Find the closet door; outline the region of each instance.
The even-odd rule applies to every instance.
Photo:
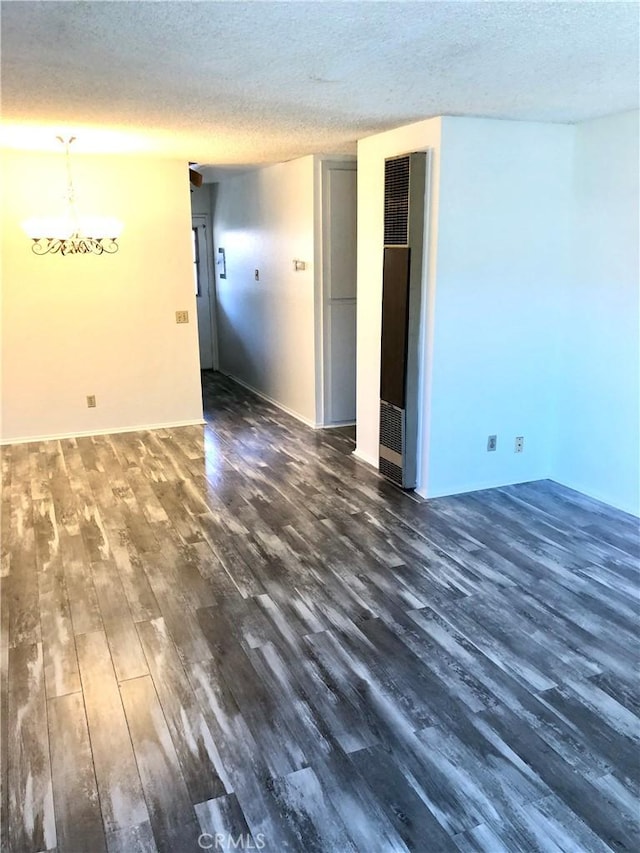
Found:
[[[324,173],[324,299],[325,335],[324,350],[325,400],[324,423],[329,424],[355,423],[356,405],[356,179],[355,162],[329,166]]]

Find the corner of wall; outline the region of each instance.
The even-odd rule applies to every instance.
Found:
[[[2,430],[3,440],[17,440],[33,436],[88,433],[128,428],[143,424],[177,423],[202,419],[196,323],[176,325],[175,310],[187,310],[196,317],[191,264],[189,194],[186,165],[180,161],[129,155],[81,154],[74,159],[74,177],[78,190],[80,210],[118,217],[125,223],[119,252],[113,255],[35,256],[19,224],[30,215],[58,216],[64,183],[64,160],[55,152],[3,151],[2,239]],[[85,398],[90,394],[97,396],[97,408],[87,409]]]
[[[559,379],[553,479],[635,515],[640,515],[640,334],[638,322],[640,311],[640,250],[639,245],[640,175],[638,170],[640,114],[638,110],[582,122],[574,127],[572,198],[571,271],[560,291],[558,324],[559,336],[558,364],[562,366]]]

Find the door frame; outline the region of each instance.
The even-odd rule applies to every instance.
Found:
[[[205,261],[209,291],[209,320],[211,333],[212,361],[213,370],[217,371],[219,367],[219,360],[217,326],[217,284],[214,273],[215,269],[213,262],[213,242],[210,215],[206,213],[193,213],[191,217],[192,228],[204,226]]]
[[[330,171],[349,171],[357,173],[357,158],[352,155],[342,158],[335,158],[320,159],[319,180],[321,250],[320,255],[319,297],[316,302],[316,309],[319,320],[319,344],[316,355],[318,368],[317,375],[317,421],[325,428],[345,426],[345,423],[336,423],[332,422],[331,403],[331,361],[332,355],[330,321],[331,308],[330,299],[331,290],[330,249],[330,197],[328,185]]]

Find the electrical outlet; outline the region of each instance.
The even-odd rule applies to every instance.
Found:
[[[188,311],[175,311],[176,319],[176,324],[184,324],[189,322],[189,318]]]
[[[523,436],[519,436],[515,438],[514,453],[523,453],[524,438]]]
[[[254,277],[255,281],[259,281],[260,280],[260,276],[259,269],[255,269],[254,272]]]
[[[495,451],[497,447],[497,435],[489,435],[487,442],[487,451]]]
[[[96,399],[95,395],[87,395],[86,399],[87,403],[87,407],[91,408],[96,407]]]

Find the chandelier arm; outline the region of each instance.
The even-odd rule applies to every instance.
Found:
[[[93,254],[100,255],[104,253],[111,254],[118,252],[119,246],[116,239],[110,238],[103,238],[85,237],[79,234],[75,234],[70,238],[66,239],[54,238],[33,238],[32,252],[40,257],[47,254],[60,254],[61,257],[78,254]]]

